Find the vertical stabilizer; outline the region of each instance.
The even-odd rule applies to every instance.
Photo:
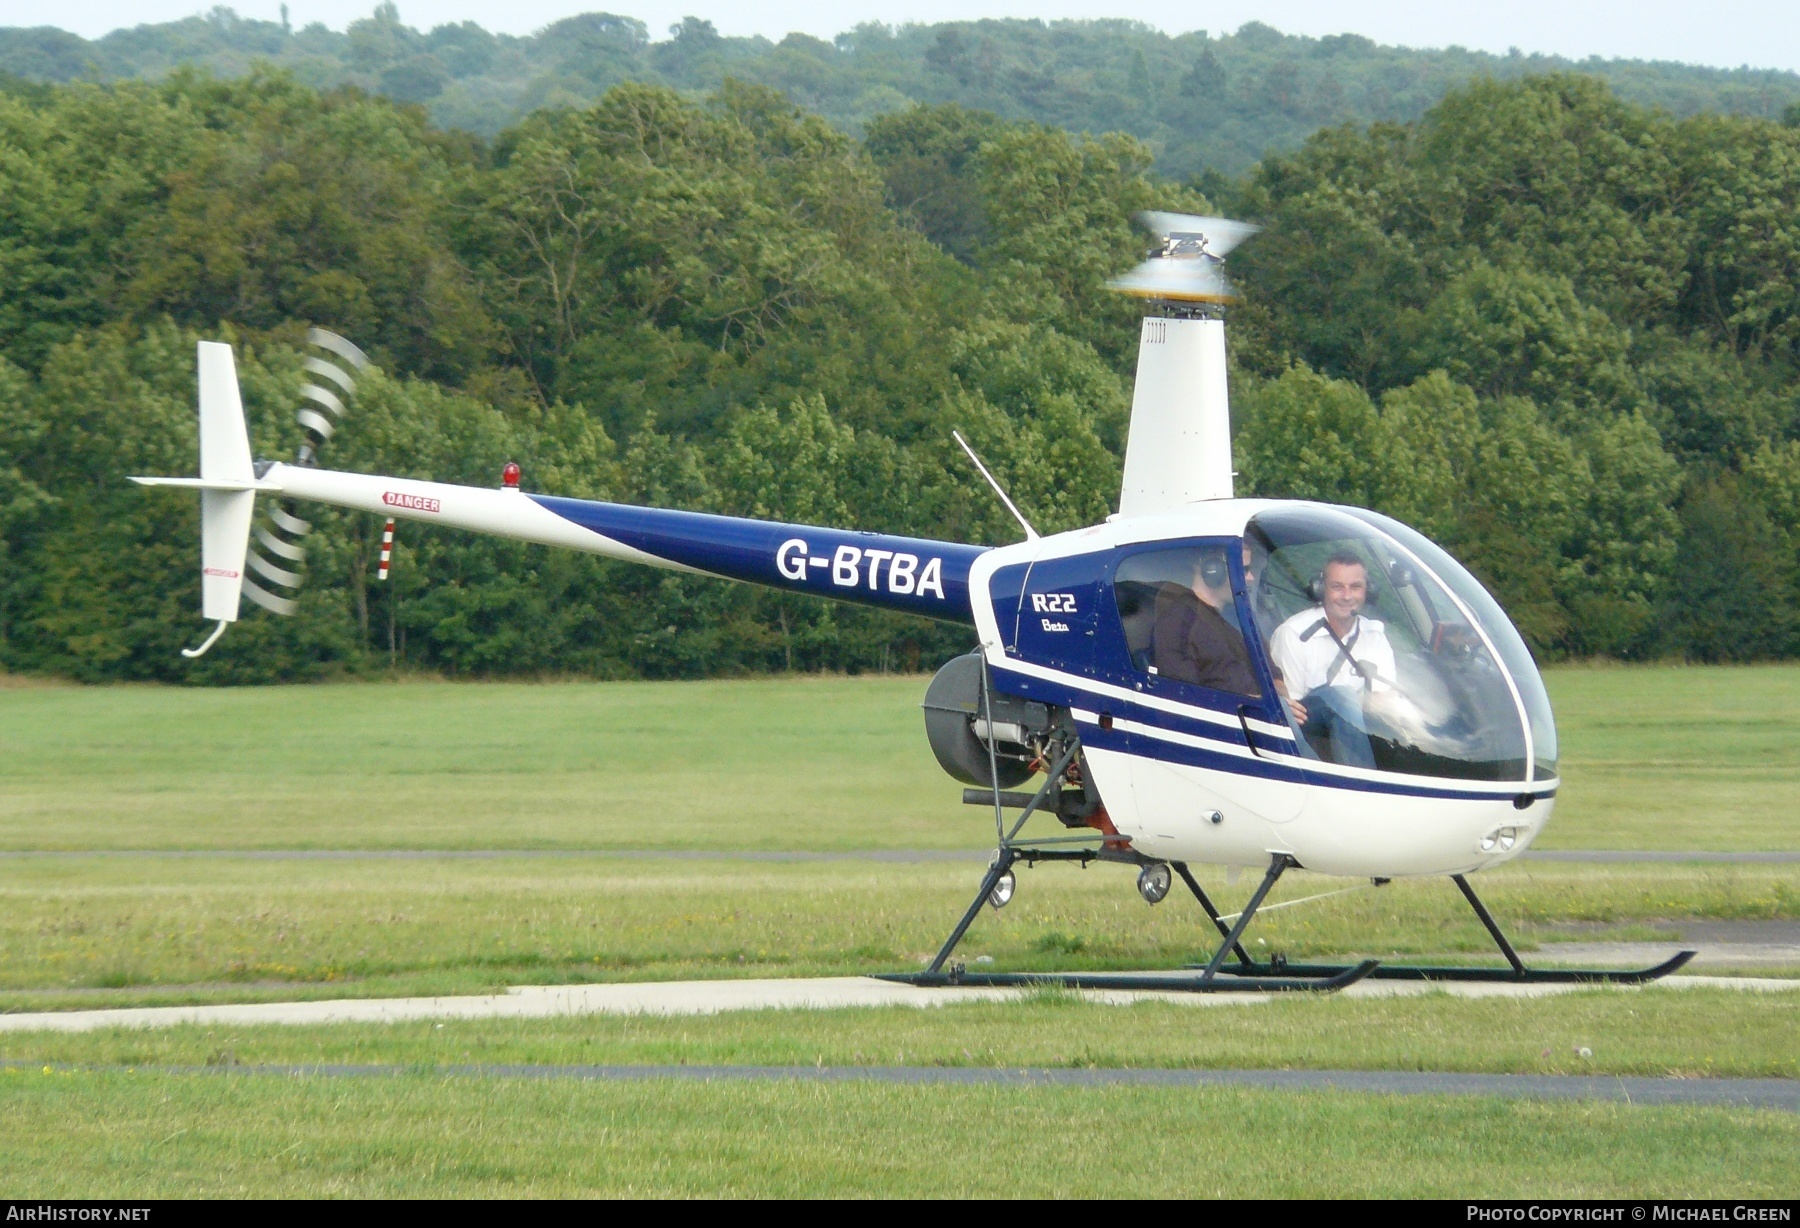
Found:
[[[207,481],[252,483],[254,479],[251,453],[235,369],[233,350],[229,344],[201,341],[198,346],[199,409],[200,419],[200,477]]]
[[[203,482],[253,485],[255,478],[231,346],[202,340],[198,345],[200,444],[200,475]],[[224,622],[237,620],[255,496],[254,490],[204,489],[202,495],[203,595],[204,618]]]
[[[1220,319],[1151,317],[1144,320],[1120,504],[1120,516],[1133,517],[1166,511],[1194,501],[1233,498],[1233,487],[1224,323]]]

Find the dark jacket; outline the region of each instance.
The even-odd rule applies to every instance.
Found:
[[[1255,696],[1261,694],[1241,632],[1190,590],[1176,585],[1165,585],[1157,597],[1152,637],[1152,663],[1160,676],[1241,695]]]

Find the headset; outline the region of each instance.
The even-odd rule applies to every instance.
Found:
[[[1227,559],[1223,552],[1209,550],[1202,556],[1198,566],[1198,575],[1209,587],[1219,588],[1228,586],[1229,574]]]
[[[1355,558],[1355,563],[1364,569],[1366,578],[1366,589],[1365,604],[1373,604],[1378,600],[1380,593],[1376,577],[1376,570],[1361,558]],[[1324,567],[1309,580],[1307,587],[1307,594],[1314,604],[1322,605],[1324,596]],[[1327,561],[1327,566],[1333,561],[1338,561],[1347,566],[1349,561],[1335,559]]]

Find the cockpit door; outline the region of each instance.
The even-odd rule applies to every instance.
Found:
[[[1112,578],[1111,630],[1101,634],[1102,671],[1145,697],[1132,718],[1136,730],[1129,736],[1134,794],[1147,840],[1176,839],[1178,830],[1222,848],[1250,835],[1240,824],[1246,820],[1289,821],[1300,814],[1305,791],[1292,781],[1291,741],[1285,739],[1261,647],[1250,613],[1250,595],[1241,559],[1242,541],[1234,537],[1149,542],[1120,552]],[[1229,830],[1214,827],[1202,816],[1220,811]]]

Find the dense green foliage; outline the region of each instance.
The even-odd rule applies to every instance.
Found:
[[[324,323],[367,345],[384,371],[364,382],[328,464],[484,483],[515,458],[535,490],[980,541],[1010,541],[1017,529],[970,476],[949,431],[969,434],[1042,529],[1094,523],[1116,498],[1135,354],[1136,309],[1101,286],[1142,253],[1136,210],[1214,206],[1152,172],[1152,148],[1124,133],[1094,138],[946,104],[877,118],[860,142],[766,87],[730,81],[699,100],[650,84],[619,84],[591,107],[540,110],[490,143],[432,128],[421,111],[355,90],[319,91],[261,68],[227,83],[181,71],[160,82],[14,87],[0,103],[0,664],[85,678],[273,679],[401,662],[447,672],[689,675],[762,669],[919,667],[963,647],[961,629],[407,525],[391,583],[369,582],[377,526],[361,515],[321,514],[299,618],[252,617],[196,669],[174,655],[193,627],[194,500],[127,486],[124,474],[191,472],[194,338],[234,337],[259,454],[290,456],[302,328]],[[1411,125],[1329,129],[1239,181],[1212,180],[1216,203],[1269,225],[1236,263],[1248,297],[1234,330],[1239,468],[1250,491],[1366,502],[1447,541],[1495,587],[1541,653],[1740,658],[1794,653],[1800,475],[1794,366],[1800,334],[1800,129],[1768,120],[1649,113],[1583,77],[1471,86]]]
[[[1452,89],[1482,76],[1505,80],[1575,69],[1602,77],[1630,101],[1684,115],[1713,111],[1774,118],[1800,99],[1800,77],[1793,73],[1593,59],[1578,64],[1556,57],[1387,47],[1358,36],[1294,37],[1253,22],[1232,33],[1197,31],[1173,37],[1131,21],[977,21],[891,27],[868,23],[828,41],[793,33],[777,44],[761,37],[724,38],[706,21],[688,18],[657,43],[638,20],[599,12],[566,19],[530,37],[495,36],[471,21],[419,32],[388,2],[343,32],[241,19],[226,8],[177,22],[121,29],[93,42],[53,28],[0,29],[0,71],[40,82],[158,77],[183,64],[238,77],[259,59],[277,63],[319,89],[347,84],[427,107],[434,123],[494,136],[541,107],[586,109],[617,84],[638,80],[692,93],[715,90],[728,78],[768,85],[851,133],[912,103],[952,104],[1083,132],[1125,131],[1149,143],[1164,174],[1242,173],[1266,153],[1294,148],[1321,125],[1415,120]]]
[[[1481,84],[1452,96],[1417,125],[1323,131],[1297,155],[1265,161],[1232,204],[1265,221],[1270,231],[1238,261],[1254,300],[1240,318],[1240,356],[1275,382],[1252,394],[1245,464],[1260,487],[1382,505],[1449,543],[1501,590],[1528,636],[1541,647],[1568,653],[1636,655],[1672,651],[1721,660],[1794,651],[1800,411],[1795,362],[1800,358],[1800,128],[1710,116],[1676,120],[1624,104],[1592,79],[1560,76],[1520,86]]]
[[[1116,491],[1132,313],[1099,290],[1099,276],[1135,253],[1129,213],[1148,204],[1193,205],[1198,198],[1148,178],[1148,152],[1127,137],[1092,140],[1023,124],[1008,129],[981,158],[993,271],[985,275],[946,255],[886,205],[880,170],[851,139],[761,87],[730,85],[702,104],[657,87],[622,85],[592,110],[540,112],[489,149],[433,133],[417,113],[355,92],[326,95],[262,71],[226,85],[180,73],[161,85],[75,86],[0,96],[0,273],[8,284],[0,331],[0,494],[7,561],[0,588],[6,666],[87,677],[276,678],[397,658],[455,672],[695,673],[776,667],[916,667],[962,647],[956,628],[408,526],[392,586],[370,594],[374,526],[357,517],[322,514],[305,608],[293,621],[261,620],[194,672],[173,654],[189,626],[193,500],[128,487],[124,474],[193,470],[192,341],[223,325],[242,342],[241,375],[260,453],[290,456],[301,321],[321,321],[364,341],[390,374],[365,382],[330,463],[486,483],[512,458],[538,490],[978,540],[1007,540],[1015,530],[984,490],[972,487],[948,434],[959,426],[1003,469],[1045,524],[1065,528],[1103,517]],[[1031,263],[1034,251],[1063,256],[1067,269]]]

